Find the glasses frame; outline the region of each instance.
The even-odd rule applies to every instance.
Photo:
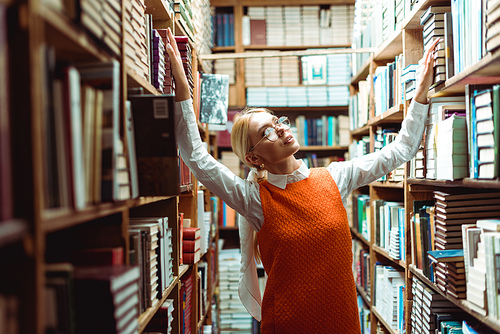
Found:
[[[290,121],[288,117],[284,116],[280,116],[279,118],[276,118],[275,124],[272,126],[268,127],[264,130],[265,134],[249,151],[250,154],[264,139],[267,139],[272,142],[276,142],[277,141],[279,137],[277,133],[277,127],[284,127],[285,131],[289,129],[290,129]],[[269,139],[269,136],[273,133],[271,132],[275,132],[278,137],[274,140]],[[288,121],[288,125],[285,125],[282,123],[286,121]],[[269,129],[269,134],[268,132]]]

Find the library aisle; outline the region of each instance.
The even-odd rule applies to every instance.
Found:
[[[434,81],[428,93],[429,110],[423,137],[414,159],[349,195],[346,205],[352,239],[353,270],[362,333],[500,333],[500,2],[496,0],[69,0],[0,0],[0,265],[0,333],[19,334],[78,333],[249,333],[260,333],[260,324],[247,312],[238,295],[241,256],[239,234],[240,216],[194,177],[179,156],[174,127],[175,86],[166,49],[168,28],[172,30],[179,47],[202,140],[211,154],[243,179],[249,174],[230,147],[230,133],[234,114],[248,106],[268,107],[278,116],[287,116],[301,149],[295,154],[310,168],[323,167],[378,151],[398,140],[403,120],[408,116],[421,70],[420,58],[437,37],[441,39],[434,57]],[[208,78],[219,78],[227,87],[223,121],[213,125],[204,95]],[[262,293],[267,281],[263,267],[256,266]]]

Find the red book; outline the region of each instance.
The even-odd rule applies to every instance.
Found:
[[[102,247],[104,248],[99,248],[83,249],[74,251],[72,261],[73,264],[78,266],[99,265],[124,265],[124,253],[123,248],[119,247]]]
[[[192,253],[184,252],[183,255],[183,260],[185,264],[192,264],[197,263],[200,259],[201,253],[199,249],[197,251]]]
[[[194,240],[200,237],[201,237],[201,233],[200,228],[196,227],[184,227],[183,230],[183,239]]]
[[[266,20],[254,20],[250,20],[251,45],[265,45],[267,44],[266,35]]]
[[[185,239],[182,242],[182,246],[183,252],[188,253],[192,253],[198,250],[200,250],[201,244],[201,238],[198,238],[193,240]]]

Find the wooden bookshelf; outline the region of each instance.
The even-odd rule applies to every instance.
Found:
[[[404,270],[405,286],[405,312],[406,332],[412,332],[410,316],[413,302],[412,289],[412,277],[416,277],[435,292],[444,296],[467,314],[488,326],[492,333],[500,333],[499,320],[484,315],[485,311],[477,308],[465,299],[458,300],[444,293],[433,283],[412,263],[411,236],[411,226],[410,221],[413,217],[413,200],[433,200],[433,190],[466,192],[471,191],[500,191],[500,179],[476,179],[466,178],[454,181],[409,178],[410,162],[405,167],[405,180],[400,182],[380,181],[372,182],[369,186],[370,202],[377,200],[396,201],[404,204],[405,210],[405,261],[393,259],[385,249],[375,244],[375,221],[372,204],[371,231],[372,240],[366,240],[357,230],[351,229],[352,238],[369,248],[372,265],[376,261]],[[391,34],[381,43],[368,61],[360,67],[351,80],[351,92],[355,92],[359,82],[363,80],[372,80],[376,68],[391,62],[399,55],[403,54],[403,67],[409,64],[415,64],[423,56],[422,27],[420,23],[420,17],[429,6],[450,5],[450,1],[430,0],[423,0],[418,2]],[[466,85],[500,84],[500,52],[487,54],[479,61],[427,93],[429,98],[447,96],[465,95]],[[391,108],[378,116],[373,115],[374,94],[372,84],[370,96],[370,117],[366,125],[351,131],[351,137],[356,138],[369,135],[373,151],[376,127],[390,127],[401,122],[408,111],[409,101]],[[371,333],[376,333],[377,323],[390,333],[398,333],[397,329],[391,328],[374,305],[375,300],[364,295],[359,286],[358,292],[370,309]],[[372,294],[375,278],[375,270],[371,269],[370,276]]]
[[[14,217],[0,221],[0,248],[3,272],[0,279],[0,297],[12,297],[17,307],[7,316],[19,330],[11,334],[46,334],[46,312],[51,312],[46,303],[46,264],[61,259],[68,263],[73,251],[86,248],[107,247],[118,247],[122,249],[125,265],[130,263],[129,225],[131,217],[167,217],[172,231],[172,267],[173,279],[163,291],[159,291],[157,301],[137,317],[139,334],[144,331],[163,303],[168,299],[174,299],[172,333],[181,333],[182,315],[181,280],[191,274],[193,279],[191,331],[198,333],[202,325],[217,323],[217,314],[213,315],[211,306],[217,286],[210,271],[218,269],[211,256],[203,256],[202,261],[207,262],[208,301],[205,313],[200,317],[197,299],[199,292],[197,281],[198,264],[180,264],[180,248],[178,216],[181,211],[191,220],[191,226],[199,226],[198,218],[197,181],[192,177],[192,183],[181,186],[180,193],[166,196],[143,196],[135,198],[111,201],[87,200],[83,208],[75,209],[70,199],[64,204],[49,204],[47,185],[53,186],[53,180],[47,180],[46,171],[50,169],[46,143],[51,140],[51,130],[46,127],[46,119],[54,111],[46,106],[53,103],[52,89],[55,69],[48,68],[44,50],[50,49],[57,65],[77,65],[90,62],[105,63],[115,60],[120,65],[118,88],[114,88],[117,97],[118,123],[125,119],[125,103],[129,89],[139,89],[146,95],[162,95],[150,81],[130,67],[125,56],[125,13],[128,2],[120,2],[121,10],[115,9],[121,44],[117,53],[103,40],[92,34],[79,20],[41,0],[27,1],[0,0],[0,6],[8,6],[9,25],[2,21],[0,29],[7,29],[6,39],[1,46],[8,50],[8,64],[1,60],[0,66],[9,65],[9,82],[0,82],[9,86],[9,130],[12,144],[11,161],[0,161],[11,166]],[[145,14],[151,15],[152,28],[171,28],[175,35],[190,35],[193,55],[193,76],[206,68],[196,60],[197,50],[193,39],[194,35],[169,7],[168,2],[160,0],[146,0]],[[210,251],[217,251],[218,231],[210,237]],[[2,136],[4,129],[4,113],[2,109]],[[69,176],[67,182],[59,190],[70,186]],[[123,135],[122,125],[118,125],[119,133]],[[65,133],[68,125],[61,122]],[[203,209],[211,210],[208,202]],[[4,312],[0,317],[7,319]],[[136,17],[139,23],[142,18]]]

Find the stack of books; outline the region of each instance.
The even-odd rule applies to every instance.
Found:
[[[246,58],[244,62],[245,84],[247,86],[264,86],[263,75],[263,61],[260,57],[258,58]]]
[[[468,176],[468,161],[466,123],[466,116],[461,116],[453,115],[438,122],[437,129],[436,154],[436,162],[438,167],[436,170],[436,179],[453,180],[461,179]],[[447,106],[441,106],[439,110],[446,113],[442,108]]]
[[[294,46],[303,45],[303,37],[302,35],[304,30],[302,26],[301,13],[301,6],[285,6],[283,9],[284,20],[285,26],[285,46]]]
[[[166,299],[164,303],[160,306],[158,310],[154,315],[152,319],[148,323],[144,331],[146,333],[150,333],[152,332],[157,333],[168,334],[173,333],[172,329],[172,325],[174,316],[173,312],[174,310],[174,299]]]
[[[147,43],[148,29],[145,1],[143,0],[130,0],[124,2],[125,15],[123,24],[125,37],[124,54],[125,62],[128,68],[134,71],[139,76],[149,81],[149,73],[150,73],[148,60],[149,58],[149,51],[147,47],[149,43]]]
[[[221,249],[219,252],[219,286],[220,292],[219,296],[220,320],[220,326],[221,332],[232,331],[250,331],[252,327],[252,318],[243,305],[238,295],[238,288],[241,254],[238,248],[232,249]]]
[[[282,82],[291,85],[298,85],[300,80],[299,63],[299,58],[296,56],[289,57],[281,57],[281,78]]]
[[[408,64],[403,70],[401,76],[401,83],[403,86],[402,88],[405,94],[405,100],[409,100],[413,98],[415,94],[416,88],[416,69],[418,65],[416,64]]]
[[[459,320],[462,318],[461,309],[459,308],[442,295],[435,292],[425,285],[416,276],[412,276],[412,290],[413,300],[410,317],[411,321],[412,332],[425,333],[433,333],[441,328],[441,324],[454,319]]]
[[[141,258],[137,258],[137,262],[141,270],[141,280],[143,284],[142,289],[142,310],[146,310],[149,307],[153,306],[161,297],[163,284],[162,280],[166,278],[162,275],[163,271],[162,255],[164,255],[164,249],[162,252],[163,238],[164,218],[131,218],[129,224],[129,234],[134,243],[129,246],[136,254],[141,254]]]
[[[500,85],[496,85],[487,89],[474,91],[472,99],[473,103],[470,109],[470,115],[471,121],[469,134],[470,152],[470,161],[471,167],[470,172],[472,178],[481,178],[490,179],[500,177],[500,151],[498,148],[500,144],[500,131],[498,127],[500,116],[499,107],[500,109]]]
[[[267,45],[272,46],[281,46],[285,45],[285,41],[284,37],[285,35],[285,29],[283,17],[283,11],[282,7],[267,7],[266,18],[266,33]]]
[[[425,158],[424,162],[425,172],[425,177],[429,179],[436,179],[437,175],[437,168],[438,168],[436,156],[437,158],[437,127],[438,123],[442,118],[439,108],[445,105],[449,106],[454,105],[465,105],[465,96],[457,96],[455,97],[438,97],[430,99],[429,115],[426,124],[424,136]]]
[[[421,17],[420,24],[424,26],[423,31],[424,49],[430,48],[435,39],[439,38],[444,40],[446,34],[445,29],[445,13],[451,13],[451,6],[430,6]],[[431,88],[432,88],[442,83],[446,80],[446,48],[443,40],[434,55],[434,82]]]
[[[375,267],[375,295],[374,306],[384,320],[388,323],[391,328],[400,330],[403,328],[404,318],[404,292],[405,286],[404,271],[398,270],[390,266],[386,266],[378,264]]]
[[[185,73],[188,80],[190,90],[191,98],[193,98],[194,82],[192,72],[192,53],[191,48],[189,44],[189,40],[187,36],[175,36],[176,42],[181,55]]]
[[[438,288],[445,294],[449,295],[456,299],[464,299],[465,297],[466,286],[464,264],[464,251],[461,247],[460,249],[449,249],[428,251],[428,256],[431,261],[431,265],[435,266],[433,281],[437,284]]]
[[[179,0],[174,2],[174,7],[175,17],[177,21],[181,25],[191,41],[195,41],[194,40],[193,14],[191,8],[191,1],[187,0]]]
[[[118,266],[95,266],[75,267],[73,272],[74,286],[75,323],[79,333],[128,333],[137,332],[138,328],[139,304],[139,285],[140,269],[136,266],[120,265]]]
[[[194,44],[198,54],[210,54],[214,45],[212,21],[210,0],[199,0],[197,1],[191,1],[190,5],[193,15],[193,25],[195,33],[195,39]],[[213,73],[213,62],[208,60],[202,60],[203,67],[207,73]],[[171,6],[173,0],[168,1]]]
[[[219,74],[223,74],[228,75],[229,81],[229,85],[231,85],[235,84],[236,69],[235,60],[233,59],[218,59],[214,61],[214,73]],[[245,75],[246,73],[246,68],[245,70]]]
[[[89,31],[100,41],[110,49],[116,56],[120,56],[122,54],[121,50],[122,44],[121,39],[122,35],[121,30],[121,19],[122,13],[121,2],[116,0],[108,0],[100,2],[97,2],[85,0],[80,2],[80,20],[84,27]]]
[[[193,311],[192,303],[193,297],[193,288],[194,286],[192,270],[188,270],[188,272],[182,276],[181,281],[181,290],[180,292],[181,304],[183,307],[181,315],[181,333],[188,334],[192,333],[191,326],[191,318]]]
[[[351,45],[352,41],[352,32],[354,12],[354,5],[334,5],[330,7],[331,26],[332,42],[333,45]]]
[[[200,259],[201,253],[200,249],[201,245],[201,235],[200,228],[196,227],[183,227],[183,239],[182,243],[183,261],[184,264],[192,264],[197,263]]]
[[[157,30],[153,28],[152,35],[151,63],[151,81],[154,87],[160,90],[163,88],[166,76],[166,56],[165,58],[166,50],[166,46],[162,38]]]
[[[486,16],[486,48],[488,52],[495,52],[500,46],[500,22],[498,19],[500,16],[500,3],[491,0],[486,2],[488,2],[488,6]]]
[[[165,48],[164,55],[164,73],[165,71],[164,77],[163,84],[158,87],[159,91],[165,94],[175,94],[175,85],[171,69],[171,65],[170,61],[169,56]],[[161,37],[164,46],[166,46],[168,42],[167,37],[167,29],[156,29],[156,31]],[[153,61],[154,59],[154,49],[153,51]]]
[[[281,63],[280,58],[276,57],[267,57],[263,59],[263,80],[265,86],[280,86],[282,82],[281,79]]]
[[[326,56],[327,60],[327,85],[349,85],[351,76],[350,66],[351,54],[332,54]]]
[[[306,88],[305,86],[296,86],[294,87],[288,87],[287,89],[288,93],[287,100],[287,106],[289,107],[306,106],[308,105],[308,97],[307,93]]]
[[[320,43],[319,28],[318,30],[319,24],[319,17],[318,13],[320,12],[320,6],[309,5],[311,6],[301,6],[302,13],[301,18],[302,16],[303,32],[303,45],[319,45]]]

